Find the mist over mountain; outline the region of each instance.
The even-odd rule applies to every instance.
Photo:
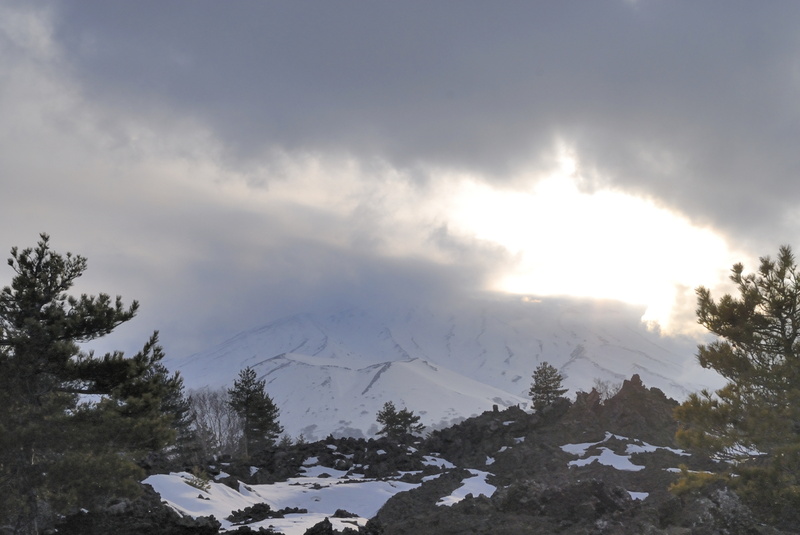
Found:
[[[171,366],[181,372],[189,389],[228,387],[241,369],[250,365],[267,381],[267,390],[280,407],[282,424],[289,435],[317,439],[327,436],[372,436],[376,433],[375,414],[389,399],[416,412],[428,428],[440,428],[490,409],[494,405],[527,407],[532,371],[543,360],[560,369],[571,397],[578,391],[590,391],[597,379],[616,385],[635,374],[675,399],[683,399],[690,392],[718,384],[718,378],[695,364],[696,341],[683,337],[666,337],[649,330],[641,321],[641,308],[618,302],[571,298],[525,298],[482,295],[439,307],[435,304],[389,308],[353,306],[285,317],[240,333],[210,349],[173,362]]]

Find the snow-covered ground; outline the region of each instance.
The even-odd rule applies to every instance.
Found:
[[[150,476],[143,482],[152,486],[170,506],[180,513],[195,517],[212,515],[221,522],[223,529],[231,529],[235,525],[226,518],[233,512],[261,503],[267,503],[273,511],[289,508],[305,509],[308,513],[286,514],[284,518],[276,518],[248,524],[251,528],[270,527],[287,535],[301,535],[309,528],[327,518],[335,530],[340,531],[355,524],[363,526],[395,494],[412,489],[421,484],[402,482],[396,478],[373,480],[315,464],[314,458],[307,460],[302,476],[269,485],[247,485],[240,483],[237,491],[223,484],[211,481],[205,490],[192,485],[193,475],[185,472]],[[462,500],[467,494],[492,496],[496,488],[485,482],[489,472],[470,470],[472,477],[465,479],[461,487],[439,501],[439,505],[449,506]],[[448,469],[454,467],[447,460],[427,455],[425,464]],[[332,516],[339,508],[359,516],[354,518],[336,518]],[[439,477],[435,474],[425,479]]]
[[[487,476],[491,475],[490,473],[473,469],[467,469],[474,476],[463,481],[463,484],[450,495],[442,498],[437,503],[437,505],[444,506],[450,506],[463,500],[469,493],[476,497],[483,495],[489,498],[495,493],[496,487],[487,483],[486,480]]]
[[[288,535],[302,534],[309,528],[328,517],[335,529],[341,530],[356,523],[363,526],[390,497],[399,492],[411,489],[418,485],[392,480],[379,481],[344,478],[342,473],[327,468],[323,470],[332,477],[319,477],[311,473],[305,477],[293,478],[285,482],[266,485],[247,485],[241,484],[238,491],[220,483],[211,482],[207,490],[201,490],[189,484],[193,476],[185,472],[151,476],[143,482],[151,485],[169,505],[179,512],[195,517],[212,515],[221,522],[224,529],[229,529],[234,525],[226,518],[234,511],[265,502],[275,511],[286,508],[306,509],[308,513],[288,514],[283,518],[268,519],[248,525],[253,528],[262,527],[271,527]],[[342,519],[331,517],[338,508],[359,515],[359,517]]]
[[[236,527],[228,518],[232,512],[263,503],[268,504],[273,511],[296,508],[308,512],[286,514],[284,518],[274,518],[248,524],[251,528],[270,527],[287,535],[302,535],[309,528],[327,518],[335,530],[366,524],[390,498],[398,493],[418,487],[421,483],[411,483],[399,480],[403,475],[378,480],[365,478],[356,467],[348,472],[320,465],[317,457],[309,457],[304,463],[300,475],[278,483],[263,485],[247,485],[240,482],[236,490],[216,481],[209,481],[207,489],[193,486],[194,475],[185,472],[150,476],[144,482],[151,485],[171,507],[181,513],[195,517],[212,515],[221,522],[224,531]],[[688,455],[682,450],[650,444],[637,439],[607,433],[601,441],[561,445],[562,450],[577,457],[567,465],[579,467],[596,463],[625,471],[639,471],[645,469],[643,465],[633,464],[632,455],[666,450],[678,455]],[[468,495],[492,497],[497,488],[486,481],[492,473],[475,469],[468,469],[470,474],[450,495],[439,498],[437,505],[445,507],[458,503]],[[424,464],[445,471],[456,467],[450,462],[434,454],[424,456]],[[339,509],[355,514],[354,518],[336,518],[332,515]],[[632,499],[643,500],[649,496],[647,492],[628,491]],[[441,474],[425,476],[424,481],[438,478]],[[487,469],[492,463],[492,457],[487,457]],[[613,452],[610,442],[613,438],[615,444]],[[223,472],[218,478],[228,476]],[[509,448],[503,447],[498,454]]]

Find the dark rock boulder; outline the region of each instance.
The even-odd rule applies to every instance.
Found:
[[[331,523],[326,517],[324,520],[318,523],[305,531],[305,535],[334,535],[335,532]]]
[[[222,524],[213,517],[201,517],[196,519],[181,515],[162,502],[160,496],[148,485],[144,485],[144,495],[134,501],[117,503],[100,512],[83,512],[68,516],[57,527],[57,532],[61,535],[217,535]]]
[[[361,529],[345,528],[341,531],[335,530],[327,517],[325,519],[305,531],[305,535],[346,535],[363,533]]]
[[[521,482],[498,491],[494,500],[498,510],[534,516],[546,516],[557,522],[594,521],[605,516],[610,516],[633,507],[633,503],[628,492],[620,487],[612,487],[600,480],[589,480],[569,484],[559,488],[548,487],[531,482]]]

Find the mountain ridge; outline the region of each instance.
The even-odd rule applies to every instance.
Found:
[[[490,409],[494,406],[526,405],[532,370],[544,360],[559,368],[571,393],[590,390],[597,379],[614,385],[634,374],[678,400],[715,383],[694,361],[695,341],[685,338],[668,338],[648,330],[640,319],[642,310],[627,304],[569,298],[531,299],[507,298],[471,298],[450,309],[419,305],[393,309],[368,309],[351,306],[320,312],[285,317],[238,334],[211,349],[174,362],[190,389],[208,386],[215,388],[230,385],[240,369],[250,365],[268,383],[268,391],[280,408],[286,433],[311,439],[346,433],[370,437],[375,415],[386,400],[401,404],[422,415],[422,424],[434,429]],[[368,370],[377,364],[382,371],[365,383]],[[419,361],[406,371],[394,364]],[[482,392],[479,402],[474,392]]]

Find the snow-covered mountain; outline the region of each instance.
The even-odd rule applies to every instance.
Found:
[[[443,307],[429,305],[390,310],[349,307],[328,312],[290,316],[241,333],[214,348],[171,363],[184,377],[188,388],[229,386],[243,367],[251,365],[268,384],[268,391],[281,408],[281,423],[289,435],[312,439],[332,435],[370,436],[376,431],[375,414],[388,399],[417,413],[427,427],[441,427],[492,408],[526,404],[532,372],[544,360],[560,369],[571,392],[591,389],[596,378],[614,384],[637,373],[646,385],[662,389],[668,395],[682,400],[689,392],[717,384],[716,378],[696,365],[694,340],[662,337],[642,325],[640,308],[615,302],[557,298],[478,297]]]

